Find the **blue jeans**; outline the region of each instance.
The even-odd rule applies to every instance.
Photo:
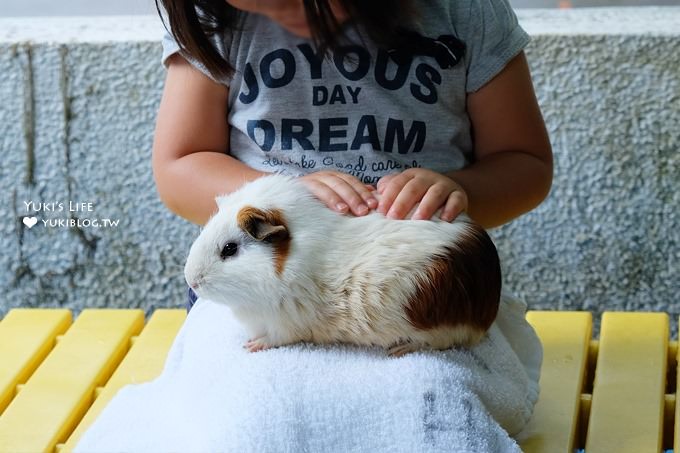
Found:
[[[188,299],[186,304],[186,308],[187,312],[189,312],[195,303],[198,297],[191,287],[187,287],[188,291],[187,293]]]

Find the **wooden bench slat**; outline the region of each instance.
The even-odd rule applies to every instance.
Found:
[[[522,450],[527,453],[550,452],[572,453],[574,447],[580,398],[587,365],[588,349],[592,334],[592,315],[586,312],[569,312],[529,311],[526,317],[537,332],[544,346],[544,355],[540,381],[540,394],[532,418],[520,436]]]
[[[186,310],[180,309],[158,309],[154,313],[126,356],[109,380],[104,388],[65,445],[62,451],[72,451],[83,434],[121,387],[126,385],[150,381],[159,375],[163,368],[167,354],[176,336],[186,317]]]
[[[33,374],[0,418],[0,451],[25,452],[52,451],[57,443],[65,441],[92,401],[95,387],[105,382],[127,351],[130,337],[140,332],[145,321],[142,310],[84,310],[47,357]]]
[[[586,446],[587,453],[612,452],[622,453],[659,452],[662,447],[664,400],[669,334],[669,319],[665,313],[630,313],[604,312],[602,319],[599,348]]]
[[[54,346],[56,337],[66,331],[71,324],[71,311],[64,309],[11,309],[0,323],[0,413],[1,415],[14,396],[17,384],[24,384]]]

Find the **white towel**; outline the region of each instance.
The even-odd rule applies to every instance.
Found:
[[[498,318],[484,341],[471,350],[425,351],[408,354],[399,358],[388,357],[383,349],[344,345],[330,346],[299,344],[249,354],[242,346],[248,337],[226,306],[199,298],[171,348],[163,373],[153,382],[123,387],[77,444],[76,452],[235,452],[243,453],[451,452],[521,452],[511,435],[518,433],[528,421],[538,394],[538,377],[543,350],[533,330],[524,319],[525,304],[504,295]]]

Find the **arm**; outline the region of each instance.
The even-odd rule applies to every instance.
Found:
[[[402,218],[420,201],[420,206],[412,218],[429,219],[438,208],[443,208],[442,219],[451,220],[465,209],[471,218],[486,228],[498,226],[534,208],[547,196],[552,182],[552,151],[541,113],[536,100],[525,55],[521,53],[510,61],[499,74],[477,91],[468,95],[467,107],[472,126],[475,162],[463,169],[443,175],[425,169],[410,169],[398,174],[385,176],[378,182],[378,189],[383,196],[378,210],[394,218]]]
[[[229,149],[229,127],[227,123],[227,106],[228,88],[213,81],[192,66],[178,54],[170,57],[164,90],[157,118],[152,157],[153,174],[161,200],[171,211],[192,222],[203,225],[216,210],[215,196],[232,192],[243,184],[266,174],[251,168],[224,152]]]
[[[523,52],[516,57],[495,77],[479,90],[468,95],[467,106],[473,128],[473,139],[476,162],[463,169],[446,175],[462,186],[468,196],[468,215],[485,227],[494,227],[505,223],[537,206],[548,194],[552,183],[553,165],[551,145],[535,95],[526,58]]]
[[[153,149],[152,165],[158,192],[162,201],[171,211],[192,222],[203,225],[216,210],[215,196],[232,192],[245,183],[267,174],[251,168],[226,153],[229,148],[229,126],[227,122],[227,110],[228,88],[213,81],[178,55],[173,55],[170,60],[163,94],[157,118]],[[369,191],[357,178],[336,171],[324,171],[305,175],[302,179],[314,195],[326,203],[330,208],[343,212],[351,211],[355,215],[365,215],[378,204]]]

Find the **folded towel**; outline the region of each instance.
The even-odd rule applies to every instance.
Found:
[[[538,392],[538,375],[542,354],[539,340],[524,318],[525,304],[504,295],[496,322],[480,345],[468,350],[420,351],[397,358],[388,356],[383,349],[344,345],[322,346],[303,343],[249,354],[242,346],[248,337],[227,306],[199,298],[171,347],[163,373],[153,382],[123,387],[77,444],[75,452],[325,452],[521,452],[511,435],[518,433],[530,417]]]

